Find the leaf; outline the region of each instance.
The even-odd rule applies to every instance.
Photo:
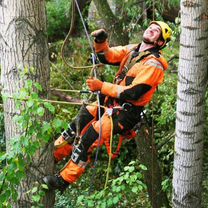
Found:
[[[34,85],[36,88],[37,89],[42,92],[42,86],[38,83],[34,83]]]
[[[134,193],[137,193],[138,191],[138,187],[134,186],[132,189],[133,194]]]
[[[42,188],[48,190],[49,189],[47,185],[45,184],[41,184]]]
[[[45,111],[46,110],[42,107],[39,107],[37,110],[37,114],[41,117],[44,115]]]
[[[117,204],[119,201],[119,197],[117,196],[113,198],[113,204]]]
[[[33,92],[31,94],[31,98],[34,99],[38,99],[39,97],[37,93]]]
[[[34,187],[31,192],[33,193],[37,192],[38,188],[37,190],[37,187]]]
[[[88,203],[88,207],[94,207],[94,204],[92,200],[89,200]]]
[[[57,129],[61,127],[62,129],[63,125],[63,122],[59,119],[54,119],[53,124],[54,128]]]
[[[84,195],[80,195],[79,197],[78,195],[77,203],[79,204],[83,201],[84,197]]]
[[[137,161],[132,161],[128,164],[130,165],[134,165],[136,162]]]
[[[125,166],[124,169],[126,171],[130,170],[129,169],[129,166]]]
[[[138,166],[143,170],[147,170],[147,167],[145,165],[141,164]]]
[[[51,127],[49,123],[45,122],[44,122],[42,127],[42,131],[43,135],[44,133],[49,131],[50,129],[51,131]]]
[[[29,108],[33,106],[34,105],[34,101],[32,100],[28,100],[26,103],[27,107]]]
[[[137,186],[139,191],[141,191],[145,188],[141,185],[139,185]]]
[[[55,113],[55,108],[51,103],[45,102],[44,103],[45,108],[47,108],[51,113]]]
[[[32,80],[27,80],[26,85],[27,88],[31,89],[32,88],[32,84],[33,84]]]
[[[39,202],[41,197],[38,195],[34,195],[36,196],[32,196],[32,200],[36,202]]]

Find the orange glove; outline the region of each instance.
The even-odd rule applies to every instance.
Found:
[[[102,87],[103,83],[103,82],[97,79],[94,79],[90,78],[86,80],[86,82],[89,88],[92,92],[96,91],[100,91]]]

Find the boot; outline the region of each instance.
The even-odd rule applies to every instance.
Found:
[[[50,176],[49,174],[49,176],[45,176],[43,179],[43,183],[47,185],[49,190],[55,190],[57,189],[62,192],[66,190],[65,189],[69,186],[69,183],[64,180],[61,176],[57,175]]]

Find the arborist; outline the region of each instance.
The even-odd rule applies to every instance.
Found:
[[[100,122],[98,118],[98,109],[97,105],[86,105],[81,108],[79,113],[76,118],[55,142],[54,156],[57,162],[71,155],[71,158],[58,175],[44,177],[43,181],[48,185],[49,189],[57,189],[61,191],[65,190],[69,185],[77,181],[85,171],[85,169],[90,160],[89,156],[93,148],[104,143],[109,140],[113,125],[113,134],[122,134],[131,130],[140,120],[140,115],[144,108],[151,100],[157,88],[164,81],[164,73],[168,67],[168,63],[161,54],[161,51],[171,39],[172,32],[169,26],[165,23],[161,21],[152,21],[147,29],[143,32],[143,41],[139,44],[132,44],[124,46],[110,47],[107,39],[108,35],[104,29],[97,30],[91,33],[94,38],[94,47],[97,55],[100,61],[105,64],[118,65],[119,69],[115,77],[114,83],[104,82],[95,78],[90,78],[86,81],[89,88],[92,92],[100,92],[104,97],[104,103],[105,107]],[[78,142],[74,142],[77,130],[77,123],[79,124],[80,138]],[[99,145],[98,139],[101,131],[101,140]],[[112,118],[113,124],[112,123],[110,117]]]

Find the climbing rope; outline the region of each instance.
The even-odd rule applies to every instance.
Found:
[[[80,10],[79,6],[77,2],[77,0],[72,0],[72,6],[71,4],[72,10],[72,12],[70,28],[62,45],[61,50],[61,55],[62,59],[67,66],[73,69],[85,69],[94,67],[94,63],[93,65],[86,66],[82,66],[76,67],[78,66],[73,66],[67,62],[67,61],[64,55],[64,51],[67,44],[68,42],[69,44],[69,39],[72,31],[73,25],[74,27],[75,15],[75,5],[77,9],[82,22],[82,24],[84,28],[86,36],[87,36],[88,42],[90,46],[92,53],[95,54],[94,51],[93,46],[91,42],[90,37],[87,31],[86,25],[85,25],[83,17]],[[96,66],[99,66],[104,64],[96,64]]]
[[[75,0],[73,1],[76,5],[77,10],[81,19],[82,24],[84,28],[85,33],[89,44],[92,52],[92,66],[89,66],[92,68],[91,75],[92,76],[93,74],[93,77],[97,78],[97,75],[96,70],[99,65],[100,64],[96,65],[96,56],[95,52],[93,48],[93,45],[90,39],[90,37],[87,30],[82,14],[80,10],[79,5],[77,2],[77,0]],[[96,93],[97,97],[98,113],[99,126],[99,130],[98,145],[97,149],[94,163],[94,167],[96,167],[96,165],[98,157],[101,141],[102,135],[102,131],[101,114],[101,107],[102,107],[100,103],[99,92]],[[72,7],[73,9],[75,8],[73,7]],[[85,66],[84,68],[86,68]]]
[[[106,178],[104,189],[108,188],[107,187],[109,176],[111,163],[112,155],[112,147],[113,133],[113,122],[112,115],[110,115],[111,129],[110,144],[109,158],[108,163],[107,169]]]

